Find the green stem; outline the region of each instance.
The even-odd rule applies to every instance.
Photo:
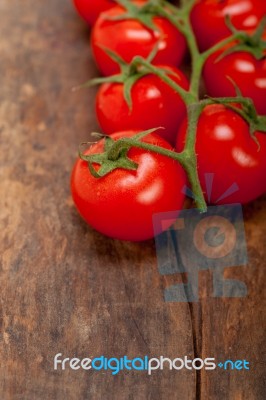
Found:
[[[200,183],[197,168],[197,159],[195,150],[197,126],[200,115],[204,107],[204,103],[199,103],[188,106],[189,123],[185,147],[183,152],[179,153],[154,145],[137,140],[133,138],[122,138],[113,144],[108,151],[108,159],[115,162],[120,156],[121,152],[126,149],[133,147],[139,148],[150,152],[154,152],[173,159],[181,164],[187,174],[195,199],[197,207],[204,213],[207,209],[206,203]]]
[[[163,148],[159,146],[153,145],[145,142],[137,141],[133,138],[132,139],[128,138],[121,138],[121,139],[115,142],[109,150],[108,153],[108,159],[115,161],[120,157],[121,151],[125,149],[126,148],[134,147],[138,148],[152,152],[154,152],[161,155],[169,157],[177,161],[181,164],[183,165],[184,161],[184,157],[183,153],[177,153],[173,151]]]
[[[161,10],[160,14],[169,20],[175,27],[181,31],[186,38],[192,61],[192,68],[190,88],[190,93],[194,98],[199,100],[200,82],[204,65],[208,57],[215,52],[219,50],[234,40],[240,39],[242,37],[242,33],[240,32],[232,34],[231,36],[223,40],[209,49],[203,53],[200,53],[197,42],[191,23],[190,16],[195,0],[186,1],[186,0],[182,2],[182,7],[179,11],[176,7],[174,11],[172,7],[170,13],[165,10]]]
[[[202,111],[205,106],[204,102],[192,104],[187,107],[188,113],[188,124],[186,140],[185,147],[183,153],[185,157],[185,167],[188,177],[189,181],[191,184],[193,195],[194,193],[196,203],[198,208],[203,211],[206,211],[206,204],[200,182],[198,172],[197,166],[196,145],[196,140],[198,121],[200,117]]]
[[[187,13],[190,13],[195,3],[195,0],[181,0],[181,4],[182,10],[183,10]]]
[[[123,7],[128,11],[134,13],[138,10],[138,8],[135,4],[130,1],[126,0],[116,0],[116,4],[117,3]],[[96,1],[98,0],[93,0]]]
[[[191,55],[192,59],[192,71],[190,85],[190,93],[192,93],[198,101],[199,100],[200,94],[200,82],[203,68],[204,64],[204,61],[200,55],[198,51],[197,44],[193,42],[195,41],[192,39],[191,40],[187,42],[190,44]]]
[[[188,113],[188,121],[187,138],[185,146],[185,150],[188,152],[195,154],[196,150],[195,151],[196,137],[197,127],[199,118],[203,109],[206,105],[207,104],[203,101],[198,103],[192,104],[187,107]]]
[[[195,35],[193,29],[191,25],[190,16],[191,11],[196,1],[192,0],[188,2],[183,2],[182,9],[172,8],[171,6],[171,11],[169,13],[166,9],[160,8],[160,15],[166,18],[185,36],[188,46],[192,60],[192,70],[190,88],[190,94],[194,97],[194,101],[199,99],[200,78],[201,78],[204,61],[200,53]]]
[[[136,56],[133,61],[135,63],[144,67],[149,71],[158,77],[175,91],[177,92],[186,104],[190,104],[194,102],[196,100],[194,96],[176,83],[160,68],[157,67],[151,64],[147,61],[141,57],[137,56]]]
[[[240,31],[239,33],[235,33],[228,37],[222,40],[204,52],[200,54],[203,61],[204,64],[205,62],[211,55],[220,50],[229,44],[236,40],[237,40],[241,39],[242,35],[242,34]]]

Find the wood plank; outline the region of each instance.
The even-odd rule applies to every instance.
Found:
[[[218,369],[212,372],[202,371],[201,386],[202,399],[212,399],[261,400],[265,398],[266,389],[265,380],[265,328],[266,324],[265,317],[265,264],[266,254],[265,241],[266,229],[265,206],[265,199],[261,199],[251,205],[244,207],[245,227],[249,260],[248,265],[225,269],[224,278],[229,279],[236,279],[244,282],[248,290],[247,298],[233,299],[215,299],[207,298],[203,299],[201,304],[202,310],[201,332],[202,336],[202,353],[203,357],[213,354],[216,359],[222,362],[228,359],[235,360],[247,360],[250,364],[250,370],[234,371],[226,371]],[[205,277],[205,283],[205,284],[209,277]]]

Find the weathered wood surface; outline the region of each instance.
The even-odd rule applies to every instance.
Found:
[[[264,284],[266,222],[265,200],[261,199],[245,209],[245,220],[249,254],[249,266],[227,269],[226,276],[244,281],[250,292],[246,299],[213,299],[210,273],[200,273],[201,301],[197,304],[168,304],[163,301],[163,288],[179,281],[180,277],[162,277],[158,272],[153,241],[140,244],[123,243],[104,238],[83,223],[74,209],[69,192],[69,177],[76,154],[77,144],[87,138],[89,132],[97,129],[93,108],[95,90],[72,92],[70,88],[97,74],[89,49],[89,32],[75,14],[69,0],[0,0],[0,125],[1,145],[0,174],[1,178],[0,195],[0,398],[4,400],[89,399],[179,399],[183,400],[204,399],[260,400],[265,398],[265,384],[263,370],[263,344],[265,333],[265,305]],[[95,373],[76,371],[57,372],[53,370],[53,356],[60,352],[67,356],[133,356],[201,357],[244,358],[251,362],[251,371],[229,372],[218,370],[196,374],[189,371],[175,372],[166,370],[148,377],[144,372],[122,373],[114,377],[107,373]]]

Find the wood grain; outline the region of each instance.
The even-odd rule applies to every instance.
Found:
[[[0,0],[0,143],[1,147],[0,170],[1,179],[0,198],[0,398],[4,400],[89,399],[179,399],[183,400],[206,399],[260,400],[265,398],[262,355],[265,323],[264,269],[265,265],[265,198],[244,209],[249,253],[249,266],[226,270],[228,277],[243,280],[248,285],[249,295],[244,299],[211,299],[210,273],[202,273],[200,279],[201,299],[198,304],[164,303],[164,288],[181,277],[162,277],[158,271],[153,241],[138,244],[124,243],[105,238],[85,225],[75,211],[69,192],[69,178],[78,143],[89,138],[89,132],[98,129],[93,110],[95,90],[84,90],[73,93],[71,88],[97,74],[89,48],[89,32],[74,12],[69,0]],[[249,372],[223,372],[219,370],[198,374],[188,371],[176,372],[164,370],[151,376],[138,372],[124,373],[114,376],[109,373],[89,373],[85,371],[53,371],[53,357],[61,351],[65,357],[130,356],[200,357],[233,357],[249,359],[253,369]]]

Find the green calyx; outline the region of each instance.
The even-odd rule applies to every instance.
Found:
[[[89,143],[83,143],[80,145],[79,156],[82,160],[87,162],[90,173],[96,178],[101,178],[105,176],[115,170],[119,168],[130,170],[136,170],[139,166],[127,157],[128,148],[125,148],[124,151],[119,154],[116,160],[112,160],[109,156],[109,150],[114,142],[111,138],[105,137],[103,140],[105,141],[104,146],[104,152],[98,154],[88,155],[84,154],[81,150],[81,146]],[[94,168],[94,164],[100,165],[99,169]]]
[[[124,60],[117,54],[109,49],[105,48],[105,52],[109,55],[109,57],[119,65],[121,73],[108,77],[97,78],[90,81],[83,86],[90,86],[107,83],[118,83],[123,85],[124,98],[130,110],[132,109],[132,89],[135,83],[140,79],[149,73],[148,71],[140,70],[136,64],[132,63],[128,63]],[[152,60],[153,54],[148,58]]]
[[[88,167],[92,175],[96,178],[101,178],[107,175],[117,169],[124,169],[134,171],[138,170],[138,165],[128,157],[128,153],[131,148],[137,148],[141,149],[168,157],[180,163],[187,172],[189,178],[193,188],[195,191],[195,199],[199,209],[202,211],[206,211],[206,204],[200,185],[196,170],[196,160],[195,153],[191,149],[191,144],[193,141],[194,131],[193,122],[190,127],[189,140],[190,144],[186,146],[183,152],[179,153],[142,141],[144,137],[162,128],[161,127],[155,128],[141,132],[131,137],[127,138],[126,137],[115,140],[109,137],[104,137],[104,151],[97,154],[85,155],[80,149],[79,154],[80,158],[88,163]],[[197,106],[194,108],[190,108],[192,113],[196,112],[194,116],[195,123],[197,123],[197,118],[201,114]],[[97,169],[95,168],[95,164],[101,166]],[[82,143],[81,145],[88,144],[86,143]]]
[[[250,131],[251,136],[258,145],[259,147],[259,144],[255,135],[257,131],[266,133],[266,116],[261,116],[257,114],[254,104],[252,99],[241,97],[243,96],[237,96],[233,98],[232,97],[216,98],[209,98],[210,101],[205,103],[206,105],[211,104],[221,104],[237,113],[248,123]],[[241,108],[235,106],[235,104],[241,105]]]
[[[187,0],[180,2],[182,3],[180,8],[178,8],[166,0],[149,0],[141,5],[135,3],[130,0],[117,0],[115,1],[125,9],[124,13],[118,16],[111,17],[110,19],[116,21],[131,19],[138,20],[141,24],[149,29],[156,31],[159,31],[158,27],[154,24],[154,17],[158,17],[165,18],[176,27],[183,33],[186,31],[186,24],[184,23],[184,19],[190,12],[196,0]]]
[[[160,15],[162,8],[169,4],[164,0],[150,0],[146,2],[142,5],[141,4],[137,4],[129,0],[117,0],[115,1],[125,9],[124,13],[118,16],[112,17],[109,19],[116,21],[122,20],[133,19],[139,21],[141,24],[149,29],[157,31],[158,27],[154,23],[153,18]]]
[[[120,139],[116,141],[108,136],[104,136],[104,151],[100,153],[88,155],[84,154],[81,150],[81,145],[86,145],[89,143],[83,143],[80,145],[79,156],[82,160],[87,162],[90,171],[95,178],[101,178],[113,171],[120,168],[128,170],[137,170],[138,166],[135,162],[128,158],[128,152],[132,146],[132,144],[139,144],[139,141],[144,137],[160,128],[154,128],[149,130],[142,132],[136,135],[130,140],[131,145],[129,144],[127,139]],[[95,169],[94,164],[100,165],[100,168],[97,170]]]
[[[211,98],[209,97],[212,103],[221,104],[229,108],[241,116],[249,125],[250,132],[252,137],[259,146],[255,133],[257,131],[266,132],[266,116],[262,116],[258,115],[252,99],[243,97],[242,93],[240,89],[237,85],[231,78],[227,76],[228,80],[230,80],[234,87],[236,92],[236,97]],[[241,105],[241,108],[235,106],[235,104]]]
[[[237,40],[237,43],[231,47],[227,49],[217,58],[217,62],[226,56],[238,52],[246,52],[254,56],[255,60],[263,60],[266,56],[266,40],[264,40],[263,36],[265,32],[266,24],[266,16],[262,18],[262,19],[258,27],[253,34],[249,34],[244,31],[238,31],[233,25],[228,15],[226,18],[226,23],[228,27]]]
[[[107,83],[118,83],[123,85],[124,98],[130,110],[132,110],[132,89],[136,82],[143,77],[150,74],[155,75],[161,79],[175,91],[185,100],[189,94],[177,84],[174,81],[169,75],[169,71],[160,67],[152,65],[152,62],[158,51],[158,45],[156,45],[151,52],[149,56],[145,59],[140,56],[135,56],[131,63],[128,63],[119,56],[118,54],[107,48],[103,50],[108,54],[110,58],[118,64],[121,72],[117,74],[107,77],[102,77],[93,79],[78,87],[90,87],[96,85]],[[171,72],[172,76],[173,72]]]
[[[123,84],[124,92],[124,98],[130,110],[132,109],[132,97],[131,95],[134,84],[140,79],[150,73],[144,70],[140,71],[137,66],[132,63],[127,63],[117,54],[109,49],[105,48],[104,47],[104,51],[108,54],[111,59],[117,63],[120,67],[120,73],[107,77],[102,77],[93,79],[80,86],[80,88],[90,87],[107,83],[114,83]]]

